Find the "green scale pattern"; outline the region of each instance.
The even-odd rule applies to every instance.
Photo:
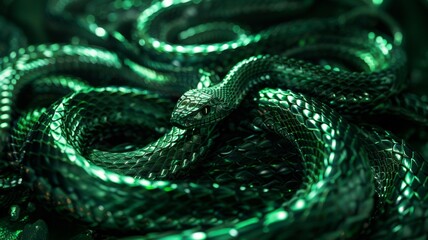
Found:
[[[39,213],[46,210],[54,216],[79,224],[81,231],[73,239],[422,239],[426,239],[428,230],[428,161],[399,136],[374,124],[369,119],[385,116],[399,116],[422,130],[428,127],[428,97],[407,91],[409,64],[402,44],[404,36],[394,20],[382,10],[383,1],[341,1],[253,0],[249,1],[221,0],[165,0],[161,1],[117,0],[87,2],[82,0],[49,0],[46,9],[50,29],[66,42],[26,46],[26,39],[19,30],[0,19],[0,25],[8,26],[6,35],[0,37],[0,103],[0,208],[10,210],[9,216],[0,218],[0,233],[6,239],[47,239],[50,229]]]

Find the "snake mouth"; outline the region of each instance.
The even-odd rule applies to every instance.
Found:
[[[182,129],[185,129],[190,128],[184,124],[174,121],[171,121],[172,126],[175,127]]]
[[[170,122],[173,125],[171,126],[177,127],[181,129],[198,128],[200,128],[208,125],[213,124],[221,120],[223,118],[217,118],[213,120],[209,121],[205,121],[195,122],[190,119],[177,118],[173,116],[172,115]]]
[[[178,118],[174,115],[172,115],[170,122],[173,125],[171,126],[177,127],[181,129],[186,129],[190,128],[192,124],[188,121],[185,120],[181,118]]]

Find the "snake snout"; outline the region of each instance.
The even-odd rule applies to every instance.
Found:
[[[172,116],[171,117],[170,124],[171,122],[172,126],[177,127],[183,129],[189,128],[188,127],[188,121],[186,121],[181,117],[178,116],[179,114],[173,112]]]

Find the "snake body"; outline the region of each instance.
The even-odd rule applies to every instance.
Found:
[[[360,25],[356,19],[370,18],[374,13],[361,11],[352,12],[341,17],[339,21],[335,18],[324,18],[318,19],[294,20],[299,14],[313,7],[313,1],[267,1],[261,9],[258,1],[246,2],[246,7],[242,10],[234,0],[227,4],[229,11],[206,11],[206,9],[223,9],[224,1],[155,1],[150,5],[146,5],[135,2],[136,8],[143,12],[135,19],[135,28],[128,34],[123,33],[120,26],[112,29],[101,20],[96,22],[98,12],[79,15],[72,9],[85,4],[78,0],[69,0],[65,1],[53,0],[48,11],[53,21],[60,23],[55,29],[60,27],[62,23],[74,26],[71,30],[84,40],[124,54],[128,59],[126,63],[136,68],[143,78],[153,80],[151,84],[165,82],[174,83],[175,88],[182,89],[196,86],[201,77],[201,71],[215,82],[218,76],[223,77],[236,63],[245,58],[260,54],[275,54],[279,52],[288,55],[293,55],[293,49],[312,42],[321,44],[322,40],[315,39],[329,35],[331,39],[325,38],[326,45],[333,44],[331,40],[342,41],[336,34],[339,30],[350,37],[352,33],[345,33],[346,26]],[[266,19],[256,24],[250,17],[255,14],[267,15]],[[329,52],[317,46],[317,50],[324,53]],[[361,45],[365,44],[366,38],[361,38]],[[113,13],[123,11],[125,9],[115,9]],[[75,22],[73,16],[81,20]],[[95,34],[97,30],[105,34]],[[338,48],[331,48],[335,51],[342,50]],[[166,90],[164,86],[157,86]],[[80,30],[75,32],[74,27]],[[350,46],[357,45],[353,42]],[[210,13],[201,15],[198,13]],[[349,53],[341,53],[342,56]]]
[[[322,67],[290,59],[265,56],[253,57],[239,63],[230,72],[221,83],[208,88],[187,91],[181,98],[172,115],[173,123],[185,127],[192,127],[209,123],[220,120],[226,116],[238,106],[251,88],[261,84],[268,85],[281,85],[281,79],[284,86],[307,92],[322,98],[338,108],[342,107],[355,111],[359,109],[365,110],[369,106],[394,93],[400,90],[405,74],[404,66],[402,61],[403,55],[399,51],[391,54],[391,58],[370,74],[360,73],[339,72],[334,75],[331,74],[331,70],[327,70]],[[361,92],[354,88],[358,85],[368,86]],[[330,93],[331,88],[335,88],[335,94]],[[373,89],[369,89],[372,83]]]
[[[281,23],[311,9],[313,1],[251,1],[244,7],[233,1],[210,1],[166,0],[138,5],[139,16],[125,8],[114,11],[130,13],[128,20],[114,24],[100,12],[96,17],[81,18],[71,26],[81,39],[108,48],[63,44],[31,46],[12,53],[0,62],[0,144],[10,163],[21,168],[22,175],[15,173],[20,182],[9,187],[27,186],[35,196],[35,200],[65,217],[98,229],[124,234],[140,234],[147,239],[224,239],[231,238],[258,239],[262,238],[345,239],[356,237],[371,239],[424,239],[427,229],[427,162],[403,141],[383,129],[360,126],[345,116],[387,113],[403,115],[427,126],[427,99],[400,93],[406,86],[407,62],[395,29],[390,37],[356,21],[366,13],[356,12],[338,17],[307,19]],[[51,1],[50,15],[62,23],[73,22],[69,6],[85,5],[80,0]],[[283,149],[282,140],[289,143],[301,160],[294,162],[286,156],[259,156],[256,150],[272,145]],[[244,125],[250,126],[250,137],[231,141],[226,138],[231,131],[240,134]],[[135,30],[127,35],[121,32],[120,25],[135,20]],[[28,104],[21,100],[23,92],[34,93],[33,101]],[[268,14],[262,21],[253,18],[253,14]],[[182,95],[175,107],[173,97]],[[274,89],[264,87],[278,87],[288,90]],[[84,10],[92,11],[89,4]],[[247,154],[249,158],[236,157]]]

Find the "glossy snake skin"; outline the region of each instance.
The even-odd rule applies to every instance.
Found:
[[[56,217],[80,224],[91,231],[78,235],[73,239],[104,239],[110,237],[130,239],[426,239],[428,230],[428,162],[405,141],[391,132],[370,124],[369,119],[388,114],[402,117],[423,128],[428,126],[428,101],[425,97],[406,91],[409,68],[400,30],[389,16],[372,6],[357,8],[367,2],[327,1],[332,7],[327,16],[317,9],[325,3],[312,1],[222,1],[218,0],[110,1],[50,0],[47,9],[50,29],[68,43],[39,44],[17,49],[11,46],[0,62],[0,147],[2,154],[0,192],[1,207],[10,209],[10,219],[0,219],[0,228],[6,239],[47,238],[47,225],[30,206],[36,204],[39,212],[46,208]]]

